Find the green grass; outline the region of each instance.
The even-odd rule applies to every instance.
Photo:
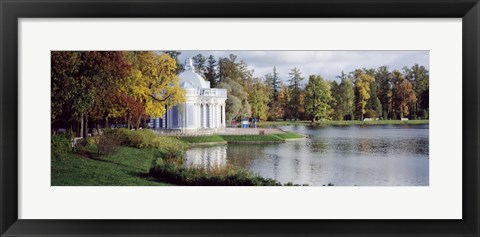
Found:
[[[284,126],[297,125],[303,125],[326,126],[339,126],[360,125],[414,125],[429,124],[429,120],[410,120],[406,121],[396,120],[386,120],[364,121],[355,120],[351,121],[332,121],[324,120],[322,121],[318,121],[312,124],[311,121],[269,121],[259,122],[257,126],[264,127]]]
[[[293,139],[304,138],[304,136],[297,133],[292,132],[288,132],[286,133],[278,134],[274,134],[274,135],[283,139]]]
[[[281,142],[285,140],[275,135],[269,135],[271,134],[267,135],[220,135],[221,138],[228,142]]]
[[[76,153],[68,153],[64,160],[52,160],[51,167],[51,186],[146,186],[169,185],[165,183],[155,181],[155,179],[147,176],[153,162],[161,155],[161,151],[157,149],[140,149],[128,147],[121,147],[117,153],[111,156],[101,157],[96,156],[94,147],[90,147],[90,149],[86,149],[82,152]]]
[[[188,143],[201,143],[218,142],[225,142],[225,141],[221,136],[215,135],[209,135],[207,136],[192,136],[178,137],[178,139]]]
[[[295,138],[303,138],[303,136],[297,133],[289,132],[290,133],[279,134],[257,135],[213,135],[201,136],[179,137],[179,139],[185,142],[192,144],[198,143],[221,142],[235,143],[236,142],[281,142],[286,140],[284,139]]]
[[[261,127],[265,127],[282,126],[301,125],[308,125],[312,122],[310,121],[303,121],[297,120],[299,121],[295,121],[291,120],[293,121],[265,121],[259,122],[258,121],[257,126]]]

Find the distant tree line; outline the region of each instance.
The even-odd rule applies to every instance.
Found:
[[[362,120],[366,118],[379,119],[399,119],[403,118],[416,119],[428,119],[429,107],[429,71],[423,66],[416,64],[410,67],[405,67],[401,70],[389,70],[388,66],[367,69],[363,68],[346,73],[342,71],[335,80],[326,80],[320,75],[309,75],[306,81],[299,68],[292,68],[283,83],[276,67],[272,67],[272,72],[261,78],[253,77],[253,71],[248,69],[247,64],[232,54],[227,57],[216,59],[211,55],[206,57],[199,53],[193,59],[196,70],[200,74],[214,86],[227,89],[228,93],[228,98],[226,103],[227,119],[238,119],[244,117],[254,117],[263,120],[309,120],[313,121],[325,119],[330,120]]]

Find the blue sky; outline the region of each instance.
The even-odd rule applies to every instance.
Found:
[[[192,57],[200,53],[207,57],[211,54],[217,57],[228,57],[229,53],[237,55],[237,60],[242,60],[246,62],[249,68],[254,70],[254,76],[263,78],[265,74],[272,72],[274,66],[276,66],[281,80],[286,81],[289,77],[288,73],[292,68],[297,67],[301,70],[303,77],[307,79],[310,74],[318,74],[328,80],[332,80],[343,71],[348,72],[352,71],[357,68],[376,68],[383,65],[387,65],[390,70],[397,69],[401,69],[405,66],[410,67],[416,63],[424,66],[429,69],[429,51],[195,51],[181,51],[179,58],[183,63],[186,58]]]

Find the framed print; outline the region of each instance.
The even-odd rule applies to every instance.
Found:
[[[424,235],[479,236],[478,153],[479,5],[477,1],[281,1],[100,1],[39,1],[1,1],[1,5],[1,150],[1,236],[56,235],[149,235],[156,236],[179,235],[264,236],[279,235],[348,236],[371,235],[412,236]]]

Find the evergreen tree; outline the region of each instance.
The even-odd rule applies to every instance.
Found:
[[[289,82],[289,86],[291,94],[290,112],[293,118],[296,120],[299,118],[300,114],[300,110],[303,105],[300,104],[301,87],[300,82],[304,79],[301,75],[300,69],[296,68],[293,68],[289,74],[290,76]]]
[[[216,87],[217,83],[218,76],[217,71],[217,63],[214,56],[213,55],[209,55],[207,62],[206,71],[204,75],[206,79],[206,80],[210,81],[210,84],[212,88]]]
[[[383,119],[388,119],[393,110],[391,106],[392,102],[392,75],[389,71],[387,66],[382,66],[380,67],[379,67],[375,74],[375,79],[377,87],[377,96],[380,102],[382,109],[382,115]]]
[[[195,72],[196,72],[201,75],[205,78],[204,74],[205,74],[207,70],[206,65],[206,60],[207,60],[202,54],[198,54],[192,58],[194,69],[195,67]]]
[[[351,79],[349,78],[342,71],[341,79],[341,83],[337,85],[337,82],[333,83],[332,89],[332,95],[335,101],[334,109],[336,117],[336,119],[340,120],[349,119],[353,119],[353,114],[355,98],[353,84]]]
[[[423,66],[416,64],[410,68],[406,67],[403,68],[404,73],[407,80],[409,80],[412,85],[417,99],[416,102],[411,104],[412,115],[416,118],[419,117],[425,117],[426,113],[429,109],[429,71]]]

